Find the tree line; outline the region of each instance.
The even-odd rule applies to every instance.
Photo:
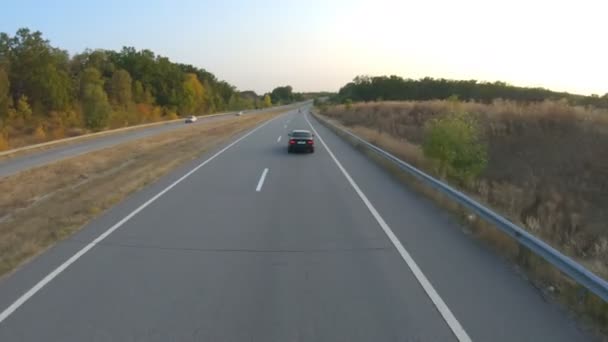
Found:
[[[298,99],[289,86],[288,94],[279,89],[260,97],[252,91],[240,92],[235,87],[202,68],[174,62],[149,50],[126,47],[119,51],[105,50],[89,50],[70,56],[67,51],[53,46],[39,31],[33,32],[23,27],[13,36],[0,32],[0,149],[7,149],[11,140],[18,144],[19,139],[32,136],[41,141],[75,134],[79,130],[98,130],[166,119],[173,119],[183,115],[212,113],[222,111],[269,107],[274,103],[288,103]]]
[[[273,103],[279,103],[283,104],[303,101],[309,98],[306,94],[293,92],[293,88],[288,85],[286,86],[280,86],[275,88],[270,94],[271,99]]]
[[[393,76],[359,76],[341,88],[333,100],[338,102],[355,101],[402,100],[425,100],[455,98],[466,101],[478,101],[488,103],[496,99],[505,99],[519,101],[565,100],[574,105],[578,105],[602,107],[608,107],[608,93],[602,96],[597,95],[587,96],[572,94],[565,92],[557,92],[542,88],[533,88],[513,86],[503,82],[481,82],[474,80],[459,80],[437,79],[428,77],[416,80],[392,75]]]

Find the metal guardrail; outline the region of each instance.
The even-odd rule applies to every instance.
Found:
[[[372,151],[395,164],[400,168],[467,208],[498,228],[537,255],[541,257],[582,286],[608,303],[608,282],[593,273],[578,263],[507,219],[443,182],[434,178],[375,145],[370,143],[351,132],[335,125],[326,120],[314,115],[320,121],[331,128],[348,136]]]
[[[110,135],[127,131],[142,129],[156,126],[160,126],[184,121],[184,117],[179,119],[167,120],[118,128],[91,133],[71,137],[62,139],[53,140],[42,143],[25,146],[0,152],[0,157],[20,152],[68,142],[84,139],[100,136]],[[197,118],[205,118],[219,116],[233,115],[238,112],[234,111],[235,112],[228,112],[206,115],[197,116]]]
[[[0,157],[17,153],[49,146],[100,136],[110,135],[127,131],[142,129],[157,126],[165,125],[184,121],[184,117],[178,119],[168,120],[130,126],[80,135],[63,139],[53,140],[42,143],[20,147],[0,152]],[[292,106],[300,105],[301,103],[258,109],[242,110],[243,114],[248,114],[280,109],[286,109]],[[234,115],[240,111],[232,111],[230,112],[226,112],[197,116],[197,118],[201,119],[219,116],[225,116]]]

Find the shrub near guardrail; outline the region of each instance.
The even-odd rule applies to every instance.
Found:
[[[449,177],[462,183],[471,181],[477,178],[487,165],[487,148],[481,140],[479,124],[474,116],[466,112],[455,112],[442,117],[433,119],[426,124],[425,128],[426,132],[424,142],[422,144],[424,155],[437,161],[439,167],[438,172],[440,175]]]

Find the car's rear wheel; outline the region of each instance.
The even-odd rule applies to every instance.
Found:
[[[289,152],[287,153],[292,153],[292,148],[290,147],[288,147],[287,151]]]
[[[314,153],[314,148],[310,148],[309,151],[309,153]]]

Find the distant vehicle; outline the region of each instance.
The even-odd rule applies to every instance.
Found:
[[[191,115],[186,118],[185,123],[193,123],[197,121],[197,117],[193,115]]]
[[[288,153],[297,152],[299,151],[313,153],[314,151],[314,134],[307,130],[292,130],[288,135],[290,138],[288,142]]]
[[[239,111],[236,115],[238,116],[242,116],[243,115],[243,111]]]

